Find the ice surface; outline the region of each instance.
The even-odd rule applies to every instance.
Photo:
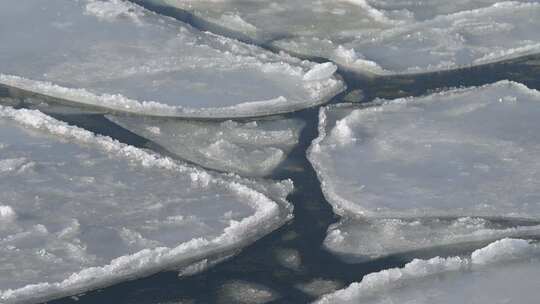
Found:
[[[513,1],[482,0],[466,1],[424,0],[416,1],[356,0],[331,0],[313,1],[293,0],[253,1],[235,0],[136,0],[136,2],[149,3],[180,8],[224,29],[246,36],[255,41],[295,53],[328,58],[346,67],[366,73],[384,74],[407,73],[417,73],[449,69],[491,62],[540,52],[540,37],[535,31],[540,25],[540,3],[535,0]]]
[[[331,228],[325,244],[337,252],[376,256],[434,246],[491,239],[522,234],[538,234],[540,215],[540,166],[538,162],[540,155],[540,137],[535,130],[539,127],[540,93],[513,82],[503,81],[482,87],[448,91],[423,97],[389,101],[379,100],[371,107],[351,109],[335,107],[321,111],[320,135],[313,143],[308,155],[321,181],[324,194],[336,212],[349,218]]]
[[[438,257],[428,260],[414,260],[401,268],[390,269],[366,275],[360,283],[353,283],[348,287],[321,298],[317,303],[406,303],[415,304],[440,303],[444,304],[465,303],[485,304],[500,303],[532,304],[538,302],[538,286],[540,286],[540,246],[536,243],[531,243],[525,240],[515,239],[503,239],[476,251],[469,257],[456,257],[442,258]]]
[[[216,175],[89,132],[58,121],[37,111],[0,107],[0,303],[36,302],[81,292],[166,269],[182,268],[233,253],[239,248],[274,229],[291,218],[291,207],[284,199],[293,188],[289,181],[264,184],[238,178],[231,175]]]
[[[297,285],[296,287],[302,291],[307,294],[315,297],[319,297],[325,294],[328,294],[337,290],[343,288],[343,284],[337,281],[328,280],[320,279],[316,279],[309,282]]]
[[[302,258],[300,253],[297,249],[289,248],[278,248],[274,250],[274,256],[276,261],[282,266],[289,269],[297,271],[301,269],[302,263]]]
[[[0,51],[0,84],[6,85],[87,105],[97,106],[112,110],[163,116],[202,117],[240,117],[265,115],[296,110],[325,102],[342,89],[342,83],[329,73],[316,79],[304,78],[313,70],[321,70],[320,65],[296,59],[284,54],[274,54],[255,46],[199,31],[179,21],[152,13],[132,3],[121,0],[83,0],[79,1],[61,0],[42,1],[38,0],[2,1],[0,5],[0,37],[3,42]],[[329,71],[327,63],[325,71]]]
[[[273,290],[265,286],[254,283],[242,281],[230,281],[223,284],[218,292],[218,296],[217,303],[222,304],[234,303],[243,304],[260,304],[274,301],[279,298],[279,294]]]
[[[193,121],[172,119],[152,118],[136,116],[118,116],[107,116],[111,120],[125,128],[160,145],[169,151],[182,158],[209,168],[230,172],[234,172],[247,176],[265,176],[271,174],[282,162],[298,142],[300,133],[304,126],[304,122],[299,119],[288,118],[247,122],[241,122],[227,121],[223,122]]]
[[[389,254],[406,253],[421,249],[428,250],[425,254],[429,254],[429,249],[451,245],[465,245],[474,242],[480,243],[505,237],[526,236],[540,236],[540,222],[503,221],[483,218],[461,217],[452,219],[444,218],[387,219],[352,219],[348,218],[330,227],[324,243],[325,247],[343,256],[353,256],[360,260],[378,258]]]

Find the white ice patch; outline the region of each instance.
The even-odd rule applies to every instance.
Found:
[[[4,205],[0,205],[0,225],[5,222],[9,222],[13,221],[16,217],[16,214],[12,207]]]
[[[537,302],[538,288],[540,281],[540,274],[537,270],[540,266],[540,247],[537,243],[516,239],[503,239],[474,252],[471,257],[454,257],[444,258],[438,257],[428,260],[414,260],[401,268],[394,268],[366,275],[360,283],[353,283],[346,288],[322,297],[316,303],[322,304],[337,303],[344,304],[351,303],[440,303],[444,304],[465,303],[491,304],[496,303],[509,303],[532,304]],[[479,255],[498,257],[495,259],[478,259]]]
[[[337,71],[337,66],[332,63],[328,62],[326,63],[318,64],[315,66],[310,70],[303,76],[303,79],[307,81],[317,81],[329,78],[330,77]]]
[[[331,227],[325,245],[336,252],[371,257],[424,248],[475,241],[485,241],[507,236],[538,235],[540,215],[540,166],[538,162],[540,155],[540,137],[534,130],[540,127],[540,93],[513,82],[503,81],[494,84],[476,88],[454,90],[422,97],[401,99],[390,101],[379,100],[372,106],[365,108],[330,107],[321,111],[319,135],[308,152],[308,156],[320,179],[324,194],[336,212],[348,218],[340,224]]]
[[[106,1],[98,0],[87,0],[87,3],[85,7],[85,13],[96,17],[103,20],[114,21],[119,18],[130,18],[136,22],[140,22],[138,18],[143,16],[142,11],[129,3],[123,0],[110,0]]]
[[[229,175],[217,175],[116,141],[66,124],[36,111],[15,109],[0,106],[0,138],[2,157],[6,159],[22,158],[35,164],[32,170],[18,170],[16,174],[0,173],[0,303],[38,302],[82,292],[167,269],[184,268],[205,259],[212,261],[234,253],[241,247],[269,232],[291,218],[291,208],[284,198],[293,190],[290,182],[256,182]]]
[[[540,26],[540,2],[533,0],[507,1],[497,0],[468,1],[464,0],[448,1],[444,0],[396,1],[374,0],[331,0],[313,1],[293,0],[251,1],[247,3],[236,0],[213,1],[197,0],[145,0],[145,2],[174,6],[186,10],[207,21],[248,36],[256,41],[296,53],[330,59],[344,67],[368,74],[378,75],[420,73],[458,68],[498,61],[540,52],[540,38],[535,29]],[[256,31],[246,29],[233,23],[221,22],[220,15],[233,10],[237,16],[255,27]]]
[[[159,116],[194,117],[238,117],[259,116],[292,111],[323,103],[342,90],[343,84],[332,75],[313,81],[304,81],[304,77],[316,64],[306,61],[302,61],[284,54],[275,54],[258,47],[197,30],[179,21],[150,12],[130,2],[122,0],[53,0],[45,2],[37,0],[23,0],[12,2],[1,1],[0,6],[0,28],[4,29],[2,39],[8,42],[0,50],[0,83],[9,86],[79,104],[95,107],[104,111],[119,111]]]
[[[288,154],[298,143],[300,133],[304,126],[304,122],[298,119],[285,119],[263,120],[245,123],[231,121],[219,122],[156,119],[141,117],[129,116],[109,115],[109,119],[127,129],[158,144],[183,159],[199,164],[204,167],[229,172],[234,172],[247,176],[267,176],[281,164]]]
[[[271,302],[279,298],[279,294],[273,290],[265,286],[259,284],[241,281],[230,281],[232,282],[227,282],[222,286],[218,292],[218,296],[217,303],[222,304],[230,303],[249,304],[261,304]]]

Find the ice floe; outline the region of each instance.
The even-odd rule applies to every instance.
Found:
[[[254,1],[230,0],[217,1],[207,0],[135,0],[135,2],[180,8],[213,25],[247,37],[259,43],[294,53],[331,59],[342,66],[368,74],[410,74],[452,69],[502,60],[540,52],[540,38],[534,30],[540,26],[540,3],[534,0],[512,1],[488,0],[464,1],[433,1],[331,0],[314,1],[292,0]]]
[[[298,142],[301,131],[305,124],[301,119],[284,118],[246,122],[237,122],[229,120],[224,122],[200,121],[141,117],[141,116],[117,116],[108,115],[109,119],[127,129],[158,144],[170,152],[184,159],[216,170],[239,173],[245,176],[267,176],[283,162],[288,154]]]
[[[527,240],[515,239],[503,239],[473,252],[471,256],[465,257],[452,257],[444,258],[438,257],[427,260],[416,259],[401,268],[389,269],[367,275],[358,283],[353,283],[346,288],[322,297],[315,303],[419,303],[476,303],[480,304],[503,303],[533,304],[538,302],[538,287],[540,283],[540,246]]]
[[[202,169],[175,161],[66,124],[34,110],[20,110],[0,105],[0,303],[37,302],[78,293],[171,268],[193,273],[222,258],[234,253],[240,248],[276,228],[292,217],[292,208],[285,198],[293,190],[291,181],[262,183],[227,175],[212,174]]]
[[[321,181],[324,194],[336,212],[346,218],[340,223],[331,227],[325,242],[327,247],[341,253],[373,257],[434,246],[490,240],[507,236],[536,235],[540,232],[540,166],[538,162],[540,155],[540,137],[535,130],[539,127],[540,93],[515,82],[503,81],[482,87],[451,90],[422,97],[391,100],[376,100],[372,106],[360,108],[330,107],[321,111],[319,136],[312,144],[308,156]]]
[[[222,304],[232,303],[247,304],[259,304],[268,303],[276,300],[280,297],[279,293],[264,285],[242,281],[231,281],[221,285],[217,295],[217,303]]]
[[[103,109],[158,116],[191,117],[246,117],[288,112],[323,103],[342,90],[343,84],[333,75],[331,63],[317,64],[297,59],[284,54],[275,54],[258,47],[197,30],[179,21],[150,12],[135,4],[122,0],[53,0],[45,2],[37,0],[22,0],[0,2],[0,22],[2,45],[0,52],[0,84],[43,95]]]

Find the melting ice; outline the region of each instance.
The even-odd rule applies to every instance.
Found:
[[[540,244],[520,239],[503,239],[473,252],[469,257],[452,257],[444,258],[438,257],[428,260],[414,260],[401,268],[389,269],[367,275],[358,283],[353,283],[348,287],[323,297],[316,302],[320,304],[339,303],[409,303],[414,304],[441,303],[445,304],[464,303],[490,304],[495,303],[509,303],[532,304],[538,302],[538,287],[540,283]]]
[[[325,242],[326,246],[338,252],[373,257],[433,246],[494,239],[505,236],[539,234],[540,206],[538,190],[540,186],[540,166],[537,160],[540,154],[540,137],[538,133],[540,109],[540,93],[515,82],[503,81],[481,87],[448,91],[423,97],[401,99],[389,101],[379,100],[369,107],[352,109],[344,107],[330,107],[321,111],[320,134],[310,148],[309,157],[321,181],[324,194],[336,212],[346,217],[343,222],[332,227]]]
[[[0,22],[2,45],[0,52],[0,84],[81,104],[112,110],[161,116],[204,117],[235,117],[256,116],[293,111],[325,102],[342,89],[343,84],[333,76],[334,70],[326,68],[330,63],[320,65],[296,59],[284,54],[274,54],[258,47],[197,30],[182,22],[155,14],[127,1],[117,0],[98,1],[94,0],[73,1],[69,0],[22,0],[18,1],[1,1],[0,6]]]
[[[254,1],[230,0],[219,1],[183,0],[139,0],[135,2],[149,3],[180,8],[212,24],[252,39],[257,42],[300,54],[328,58],[348,68],[369,74],[387,74],[418,73],[450,69],[492,62],[540,52],[540,37],[536,31],[540,24],[540,3],[534,0],[512,1],[483,0],[477,1],[426,1],[332,0],[314,1],[292,0]]]
[[[231,254],[240,247],[273,230],[291,217],[291,207],[284,199],[293,188],[290,182],[259,184],[232,176],[211,175],[207,172],[60,122],[37,111],[0,107],[0,302],[9,303],[46,300],[77,293],[145,275],[172,267],[185,269],[192,265],[201,265]],[[191,266],[195,271],[205,268]]]

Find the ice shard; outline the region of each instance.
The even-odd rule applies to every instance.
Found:
[[[197,30],[182,22],[150,12],[135,4],[121,0],[53,0],[45,2],[38,0],[2,1],[0,5],[0,38],[3,42],[0,51],[0,85],[101,109],[157,116],[218,118],[259,116],[293,111],[325,102],[342,89],[344,85],[333,74],[334,70],[325,70],[315,78],[306,77],[325,66],[297,59],[284,54],[275,54],[258,47]]]
[[[300,133],[305,124],[301,119],[287,118],[279,118],[246,122],[238,122],[229,120],[222,122],[182,120],[174,119],[152,118],[137,116],[130,116],[108,115],[109,119],[134,133],[151,140],[180,158],[199,164],[204,167],[227,172],[235,172],[245,176],[268,176],[284,161],[287,155],[295,146],[299,140]]]
[[[293,53],[330,59],[346,68],[372,75],[411,74],[453,69],[503,60],[540,52],[540,39],[535,30],[540,24],[540,3],[534,0],[514,1],[480,0],[472,1],[422,1],[334,0],[313,1],[291,0],[256,1],[230,0],[217,1],[207,0],[135,0],[135,2],[157,6],[178,8],[194,16],[190,19],[196,23],[199,17],[201,26],[238,37],[246,37],[258,43]]]
[[[322,297],[316,303],[321,304],[338,303],[342,304],[349,303],[412,303],[416,304],[427,303],[440,303],[444,304],[461,303],[476,303],[481,304],[508,303],[532,304],[537,302],[538,288],[540,281],[540,244],[520,239],[503,239],[475,251],[469,257],[452,257],[444,258],[438,257],[427,260],[416,259],[401,268],[389,269],[367,275],[358,283],[353,283],[346,288]]]
[[[537,118],[540,113],[540,93],[515,82],[503,81],[481,87],[451,90],[422,97],[414,97],[387,101],[378,99],[371,106],[359,108],[331,107],[321,111],[319,136],[312,144],[308,156],[320,179],[324,194],[336,212],[345,217],[343,223],[331,227],[325,245],[338,252],[373,257],[433,246],[494,239],[506,236],[538,234],[540,219],[540,166],[538,162],[540,155],[540,137],[535,130],[540,126]]]
[[[292,208],[285,198],[292,189],[290,181],[258,183],[230,175],[211,174],[202,169],[175,161],[66,124],[34,110],[21,110],[0,106],[0,303],[38,302],[78,293],[165,270],[182,269],[182,273],[194,273],[235,252],[242,247],[278,227],[292,217]]]

